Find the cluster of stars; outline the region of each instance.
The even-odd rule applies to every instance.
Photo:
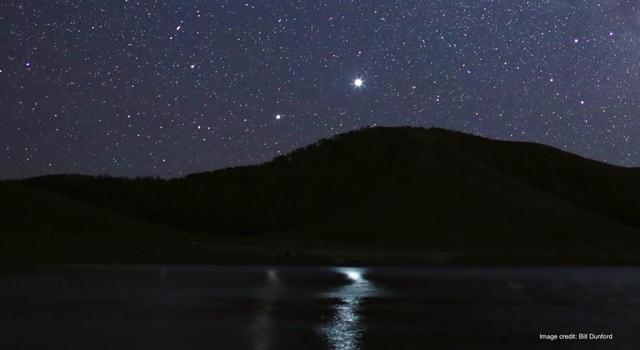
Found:
[[[640,14],[637,0],[605,0],[583,1],[555,0],[503,2],[493,0],[375,1],[242,1],[164,0],[150,1],[8,0],[0,3],[0,155],[0,178],[13,178],[54,173],[75,173],[171,177],[230,166],[260,162],[337,133],[372,125],[439,126],[494,138],[540,142],[612,164],[640,166]]]

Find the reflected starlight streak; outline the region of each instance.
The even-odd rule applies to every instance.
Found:
[[[334,308],[334,314],[330,323],[321,329],[331,348],[335,350],[352,350],[359,349],[359,342],[365,331],[360,314],[361,305],[365,297],[376,295],[380,292],[373,284],[364,277],[365,270],[357,268],[340,268],[336,271],[342,274],[349,280],[349,284],[333,291],[326,295],[330,297],[338,297],[339,301]]]

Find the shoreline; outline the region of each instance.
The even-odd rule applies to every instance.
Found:
[[[640,266],[640,254],[626,253],[613,254],[609,253],[576,253],[566,254],[535,252],[498,252],[488,253],[406,250],[380,250],[359,248],[355,249],[342,248],[338,249],[323,248],[309,249],[294,249],[275,246],[218,246],[199,249],[189,249],[163,250],[150,252],[120,251],[83,252],[54,250],[50,251],[40,251],[36,254],[20,254],[16,251],[3,254],[2,265],[41,265],[45,264],[94,265],[248,265],[271,266],[275,265],[312,266],[434,266],[500,267],[505,266],[530,267],[549,267],[553,266],[564,267],[596,267],[601,266],[624,267]]]

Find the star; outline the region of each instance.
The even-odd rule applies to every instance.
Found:
[[[432,15],[455,14],[463,1],[381,1],[372,12],[365,3],[345,7],[321,6],[312,1],[297,1],[295,7],[271,1],[195,1],[196,5],[186,7],[175,1],[150,1],[157,5],[137,6],[140,1],[127,0],[127,16],[105,16],[122,10],[124,1],[85,6],[81,12],[61,5],[44,12],[16,1],[0,2],[2,26],[22,34],[0,45],[0,64],[0,77],[7,81],[0,90],[0,121],[11,120],[12,127],[0,127],[0,178],[17,178],[52,173],[104,173],[134,177],[152,175],[169,177],[271,159],[279,150],[288,151],[355,128],[383,123],[448,128],[502,138],[527,130],[524,139],[558,146],[579,154],[622,165],[640,166],[640,138],[623,139],[627,133],[640,133],[640,124],[630,122],[640,111],[640,99],[628,92],[640,89],[640,75],[635,75],[640,32],[632,30],[636,19],[630,4],[636,0],[561,2],[492,2],[468,8],[458,20],[438,20]],[[75,154],[69,144],[90,144],[107,152]],[[503,10],[527,18],[515,26],[504,27]],[[580,16],[547,16],[564,11],[572,13],[597,13],[586,26]],[[57,30],[60,17],[67,23],[83,23],[87,30]],[[137,165],[126,169],[112,165],[114,153]],[[118,28],[118,40],[96,40],[110,28]],[[598,125],[584,125],[582,118],[597,113]],[[481,32],[501,31],[495,36],[473,35],[472,28]],[[18,11],[3,11],[5,3],[15,4]],[[282,145],[264,149],[277,136]],[[193,127],[198,137],[184,132],[186,124]],[[166,168],[154,168],[166,156]],[[241,148],[247,153],[239,160],[236,150]],[[33,26],[24,26],[24,17],[33,20]],[[329,30],[317,29],[326,19]],[[208,145],[218,150],[209,158]],[[269,25],[264,13],[274,13]],[[187,154],[185,162],[170,162]],[[224,26],[206,26],[204,20]],[[50,146],[61,152],[46,152]],[[207,146],[199,144],[206,135]],[[85,118],[86,108],[93,117]],[[495,103],[498,97],[508,103]]]

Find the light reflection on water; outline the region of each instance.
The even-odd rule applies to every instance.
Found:
[[[364,277],[365,270],[360,268],[338,268],[336,271],[345,275],[350,283],[347,285],[336,289],[324,295],[333,298],[338,298],[339,302],[334,307],[334,314],[329,323],[323,326],[320,330],[326,339],[331,349],[340,350],[354,350],[359,348],[360,341],[365,331],[361,316],[361,306],[363,298],[377,294],[380,291],[368,280]]]
[[[278,275],[278,271],[274,269],[268,269],[267,274],[268,284],[259,292],[262,296],[262,304],[258,311],[256,318],[252,326],[252,349],[257,350],[264,350],[273,348],[272,344],[273,338],[273,328],[272,311],[275,303],[281,295],[281,282]]]
[[[363,298],[379,294],[380,290],[370,281],[365,278],[365,269],[359,268],[336,268],[333,272],[343,275],[346,279],[347,284],[320,295],[324,298],[338,299],[337,303],[332,308],[333,314],[329,322],[319,327],[320,332],[330,349],[341,350],[352,350],[359,349],[359,343],[365,331],[361,316],[361,306]],[[257,290],[261,304],[250,327],[251,341],[251,348],[255,350],[274,349],[276,329],[274,327],[273,311],[279,299],[283,298],[286,287],[280,277],[277,269],[271,268],[266,271],[267,283]]]
[[[0,349],[42,349],[45,341],[52,348],[63,348],[72,342],[75,348],[98,349],[131,348],[130,344],[143,344],[152,349],[359,349],[374,343],[393,348],[421,348],[425,337],[419,330],[429,329],[435,346],[467,349],[472,340],[478,349],[523,348],[523,335],[545,329],[567,332],[583,329],[587,331],[614,332],[616,341],[601,346],[608,348],[640,349],[640,341],[636,335],[640,319],[640,268],[564,268],[378,267],[365,268],[230,266],[83,266],[43,266],[10,271],[0,276]]]

